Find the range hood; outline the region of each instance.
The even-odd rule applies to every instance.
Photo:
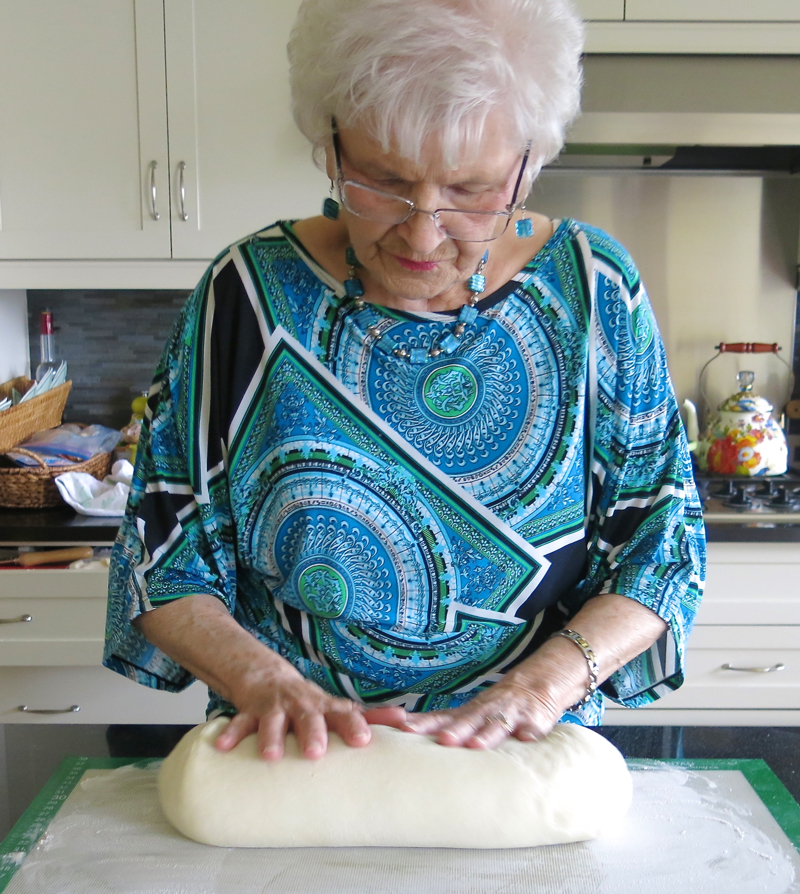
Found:
[[[577,169],[721,172],[800,174],[800,82],[800,57],[652,56],[586,56],[584,62],[585,80],[582,115],[569,131],[564,152],[547,170],[553,171]]]

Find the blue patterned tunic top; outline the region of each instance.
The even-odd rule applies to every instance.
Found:
[[[641,706],[682,684],[685,642],[701,596],[705,556],[701,510],[662,344],[638,272],[621,246],[599,230],[565,219],[535,258],[507,286],[480,300],[478,317],[448,353],[412,362],[394,355],[393,347],[429,348],[453,330],[453,314],[403,312],[355,302],[306,252],[284,222],[237,243],[216,259],[188,301],[160,361],[148,402],[130,499],[113,554],[104,664],[150,687],[179,691],[193,680],[186,671],[145,640],[130,623],[138,614],[189,594],[217,596],[242,626],[328,692],[369,704],[399,704],[412,711],[457,706],[503,677],[598,593],[619,593],[647,605],[669,624],[663,639],[613,675],[590,703],[568,719],[597,723],[606,697],[629,706]],[[212,691],[210,709],[233,710]]]

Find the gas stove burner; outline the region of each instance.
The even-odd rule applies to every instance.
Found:
[[[729,498],[734,496],[736,489],[733,480],[728,479],[721,482],[708,482],[708,492],[721,498]]]
[[[733,495],[724,500],[729,506],[747,508],[751,506],[754,501],[744,486],[739,486],[734,489]]]
[[[768,502],[770,509],[787,512],[800,511],[800,497],[797,496],[797,490],[788,488],[784,486],[781,486],[776,489],[776,493]]]
[[[760,497],[775,497],[779,490],[779,489],[775,482],[769,478],[758,484],[755,490],[755,494]]]
[[[753,524],[800,524],[800,475],[790,472],[782,475],[745,477],[741,476],[705,476],[698,473],[696,481],[704,506],[704,517],[707,523],[722,522],[750,524],[751,516]]]

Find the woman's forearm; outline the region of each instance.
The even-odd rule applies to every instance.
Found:
[[[179,599],[139,616],[133,623],[149,641],[231,703],[238,705],[243,691],[251,683],[281,675],[301,676],[290,664],[240,626],[218,599],[205,593]]]
[[[633,599],[616,594],[605,594],[590,599],[570,621],[567,626],[581,635],[589,644],[594,653],[598,669],[598,685],[610,677],[615,671],[646,650],[663,635],[668,626],[655,612]],[[586,693],[589,682],[588,664],[579,647],[564,637],[555,637],[545,642],[527,662],[520,666],[521,675],[533,687],[543,687],[547,697],[563,709],[579,701]]]
[[[234,705],[238,712],[216,741],[218,749],[229,750],[251,733],[257,733],[258,750],[269,760],[282,756],[287,730],[293,730],[303,753],[310,758],[320,757],[326,750],[329,730],[336,731],[348,745],[363,746],[370,741],[369,726],[359,707],[350,700],[331,696],[314,683],[305,679],[295,667],[240,626],[214,596],[198,594],[180,599],[140,616],[134,623],[147,639]],[[402,709],[389,709],[388,720],[402,719],[406,714]]]
[[[408,718],[401,726],[423,734],[436,735],[440,744],[495,748],[509,733],[523,739],[540,738],[548,733],[568,709],[587,694],[589,683],[589,670],[587,660],[579,647],[565,637],[557,636],[546,641],[529,657],[504,675],[502,679],[461,707]],[[593,597],[569,622],[569,627],[582,635],[594,652],[598,666],[598,683],[603,682],[617,669],[650,647],[666,631],[666,624],[654,612],[632,599],[614,594]]]

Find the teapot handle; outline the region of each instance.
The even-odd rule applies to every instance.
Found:
[[[778,353],[783,349],[776,343],[747,343],[743,342],[733,343],[722,342],[714,347],[717,352],[701,369],[698,379],[699,389],[706,408],[706,413],[710,413],[712,408],[704,387],[704,376],[709,365],[724,353],[771,353],[775,355],[776,359],[785,365],[789,371],[788,387],[785,399],[781,401],[780,408],[782,413],[784,406],[794,393],[795,378],[792,366]]]
[[[714,348],[721,353],[774,353],[777,355],[782,348],[776,343],[769,344],[767,343],[746,343],[742,342],[734,343],[728,343],[722,342]]]

